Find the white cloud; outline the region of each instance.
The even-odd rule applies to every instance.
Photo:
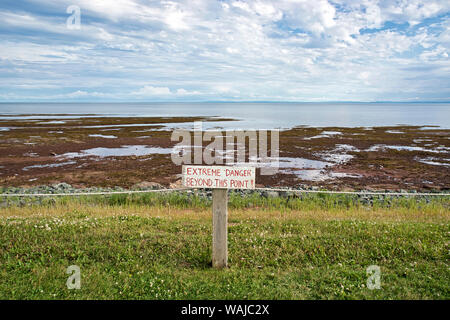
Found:
[[[43,16],[32,12],[0,10],[0,29],[21,30],[0,42],[0,70],[4,76],[0,78],[1,92],[19,90],[24,94],[29,90],[43,88],[43,93],[55,98],[54,85],[72,93],[57,93],[70,98],[97,98],[116,97],[120,99],[175,99],[194,98],[315,100],[325,98],[331,100],[374,100],[408,88],[419,89],[426,94],[440,94],[449,88],[448,59],[450,42],[449,1],[401,1],[365,0],[358,2],[349,0],[319,1],[295,0],[216,1],[206,0],[154,1],[122,0],[118,1],[58,0],[37,1],[32,1],[53,11],[61,9],[62,18],[54,15]],[[81,30],[67,30],[65,23],[65,6],[73,4],[81,6]],[[410,26],[383,28],[388,21],[394,23],[422,24],[417,27]],[[428,22],[424,19],[437,17],[436,21]]]
[[[194,96],[199,95],[202,93],[194,90],[192,91],[181,88],[174,90],[169,89],[171,88],[165,87],[157,87],[146,85],[138,90],[130,93],[130,94],[135,96],[139,96],[143,98],[148,97],[160,98],[164,98],[180,96]]]
[[[171,90],[167,87],[159,87],[149,86],[145,86],[143,87],[138,90],[131,93],[132,95],[143,96],[166,96],[171,95]]]
[[[176,90],[175,95],[180,96],[197,96],[202,94],[201,92],[197,91],[191,91],[181,88]]]

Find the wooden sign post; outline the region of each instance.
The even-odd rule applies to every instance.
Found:
[[[228,216],[227,207],[227,201],[228,195],[227,189],[213,189],[213,202],[212,206],[213,216],[213,229],[212,233],[213,237],[212,242],[212,266],[215,268],[220,268],[227,267],[228,256],[227,225]]]
[[[228,255],[227,226],[227,220],[228,216],[227,209],[227,193],[228,189],[255,189],[255,167],[209,166],[196,166],[184,165],[182,169],[182,183],[184,187],[201,188],[212,188],[213,202],[212,206],[213,216],[212,253],[212,266],[215,268],[222,268],[227,267]]]

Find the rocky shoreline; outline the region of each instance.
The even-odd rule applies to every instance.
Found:
[[[29,187],[0,187],[0,207],[4,207],[14,205],[25,205],[42,203],[42,197],[37,196],[21,197],[1,197],[5,194],[11,195],[16,194],[63,194],[111,192],[142,191],[168,189],[160,184],[152,182],[142,182],[128,189],[119,186],[103,188],[101,187],[77,188],[67,183],[60,183],[52,185],[44,185]],[[258,189],[252,190],[230,190],[230,192],[237,193],[244,197],[256,194],[265,198],[275,198],[279,197],[284,198],[298,197],[299,194],[291,190],[308,191],[325,191],[326,189],[317,186],[297,185],[298,186],[282,188],[277,187],[276,190],[262,190]],[[374,190],[359,190],[357,194],[351,194],[350,196],[355,198],[364,205],[372,205],[375,199],[381,200],[393,198],[407,197],[411,197],[410,193],[419,193],[415,190],[408,190],[400,189],[398,190],[378,190],[379,194],[373,194]],[[188,189],[177,191],[189,196],[195,196],[212,200],[212,191],[209,189]],[[413,197],[424,199],[428,202],[435,196],[425,195],[419,195]],[[445,197],[450,196],[450,190],[443,191],[441,190],[435,190],[427,193],[446,193]],[[177,184],[170,187],[174,190],[180,186]],[[286,191],[279,190],[286,189]]]
[[[51,185],[43,185],[27,187],[0,187],[0,194],[52,194],[75,193],[117,192],[155,190],[183,188],[180,183],[173,183],[168,188],[156,182],[146,182],[146,181],[135,185],[130,188],[124,188],[119,186],[111,187],[96,187],[78,188],[67,183],[59,183]],[[327,191],[325,190],[334,191],[321,186],[312,186],[304,184],[300,184],[292,187],[274,187],[266,186],[260,188],[277,189],[274,191],[268,191],[256,189],[257,190],[246,189],[248,190],[236,190],[243,194],[247,194],[257,192],[261,193],[262,196],[264,192],[269,192],[273,194],[288,192],[291,190],[308,191]],[[370,189],[354,190],[351,191],[363,193],[375,192],[384,193],[403,193],[407,194],[412,193],[421,193],[416,190],[396,189],[376,190]],[[450,194],[450,190],[428,190],[427,193],[441,193]],[[195,189],[199,192],[210,192],[210,189]],[[280,191],[280,189],[286,189],[286,191]],[[344,192],[350,191],[351,190],[345,190]]]

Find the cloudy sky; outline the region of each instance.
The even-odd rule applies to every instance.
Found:
[[[118,0],[0,0],[0,101],[216,101],[220,100],[285,101],[450,101],[450,0],[389,0],[282,0],[274,1],[196,0],[174,1]],[[76,7],[80,7],[80,28],[77,28]]]

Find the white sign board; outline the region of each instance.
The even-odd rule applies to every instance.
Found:
[[[183,165],[182,170],[182,183],[184,187],[199,188],[211,188],[234,189],[255,189],[255,167],[227,166],[207,166]]]

